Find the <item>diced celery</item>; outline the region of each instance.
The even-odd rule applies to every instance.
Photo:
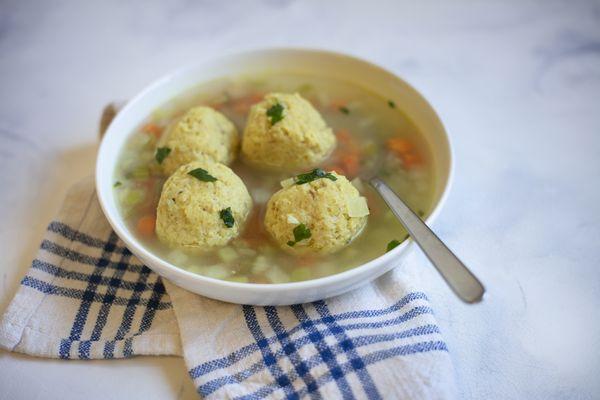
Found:
[[[157,121],[168,118],[168,114],[166,110],[162,108],[159,108],[152,112],[151,117],[153,121]]]
[[[136,189],[128,189],[124,191],[123,190],[122,203],[123,205],[127,207],[132,207],[140,203],[144,198],[144,193],[142,190]]]
[[[300,267],[302,268],[296,268],[291,272],[290,279],[293,281],[302,281],[311,279],[312,275],[312,271],[310,268],[304,267]]]
[[[134,179],[141,180],[148,179],[150,176],[150,172],[147,166],[138,166],[131,172],[130,176]]]

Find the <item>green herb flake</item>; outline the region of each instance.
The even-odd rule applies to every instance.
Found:
[[[339,107],[339,111],[346,115],[350,113],[350,111],[347,107],[343,106],[341,107]]]
[[[231,207],[227,207],[227,208],[220,211],[220,217],[223,221],[226,227],[231,228],[233,227],[235,222],[234,218],[232,214]]]
[[[271,125],[273,125],[280,121],[284,118],[284,114],[283,113],[284,109],[283,105],[279,103],[276,103],[268,109],[266,113],[270,120]]]
[[[207,182],[211,182],[218,181],[216,180],[218,179],[211,175],[205,170],[201,168],[197,168],[188,172],[188,175],[190,175],[201,181]]]
[[[422,217],[425,215],[425,212],[422,210],[418,210],[418,214],[421,218]]]
[[[388,252],[392,250],[399,245],[400,245],[401,242],[395,239],[394,239],[387,244],[387,248],[386,252]]]
[[[390,108],[396,108],[396,105],[394,101],[390,100],[389,99],[387,103]]]
[[[307,239],[311,237],[311,233],[310,229],[305,226],[304,224],[298,224],[293,230],[294,237],[294,241],[289,241],[287,242],[288,246],[292,247],[293,246],[297,243],[305,239]]]
[[[114,188],[118,188],[118,187],[122,186],[122,182],[118,181],[116,181],[113,185]]]
[[[297,185],[308,183],[321,178],[326,178],[336,182],[337,178],[332,174],[327,172],[320,168],[316,168],[310,172],[302,174],[297,175],[294,179],[294,183]]]
[[[162,164],[162,163],[166,157],[170,154],[171,150],[169,147],[158,147],[156,151],[155,158],[158,163],[158,164]]]

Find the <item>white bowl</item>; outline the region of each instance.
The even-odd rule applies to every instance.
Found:
[[[338,295],[370,282],[399,264],[409,248],[411,241],[405,241],[393,250],[369,262],[341,273],[313,280],[281,284],[260,284],[238,283],[215,279],[188,272],[160,258],[142,245],[129,230],[120,216],[113,188],[113,176],[120,151],[128,137],[151,112],[178,95],[199,84],[222,77],[271,71],[300,72],[311,73],[354,82],[392,100],[408,115],[423,134],[433,153],[435,184],[433,200],[434,208],[427,221],[431,223],[440,211],[450,187],[452,172],[452,159],[450,143],[444,128],[432,107],[417,91],[397,76],[373,64],[350,56],[326,51],[302,49],[268,49],[232,55],[176,71],[152,84],[130,101],[118,114],[108,128],[100,146],[96,169],[96,183],[99,200],[106,217],[117,234],[134,254],[151,269],[182,288],[212,298],[232,303],[262,305],[285,305],[309,302]]]

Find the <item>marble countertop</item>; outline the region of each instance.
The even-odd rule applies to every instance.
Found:
[[[455,362],[462,398],[510,399],[589,398],[600,396],[600,158],[600,3],[574,1],[452,2],[379,2],[263,0],[235,2],[27,2],[7,1],[0,6],[0,157],[0,240],[3,257],[0,287],[0,311],[7,306],[29,264],[45,228],[69,185],[93,172],[99,112],[108,101],[129,98],[148,83],[179,66],[208,57],[249,48],[273,46],[309,46],[344,51],[372,60],[402,75],[431,101],[451,134],[456,154],[455,182],[446,206],[433,227],[482,279],[490,291],[484,303],[471,307],[458,302],[418,251],[412,261],[433,304]],[[90,362],[43,360],[0,351],[0,398],[124,399],[131,398],[195,398],[195,394],[182,360],[172,357]]]

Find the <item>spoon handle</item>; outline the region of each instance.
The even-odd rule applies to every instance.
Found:
[[[402,224],[455,293],[462,300],[468,303],[478,303],[482,298],[485,290],[482,284],[475,276],[428,227],[399,197],[385,182],[375,176],[368,182],[382,197]]]

